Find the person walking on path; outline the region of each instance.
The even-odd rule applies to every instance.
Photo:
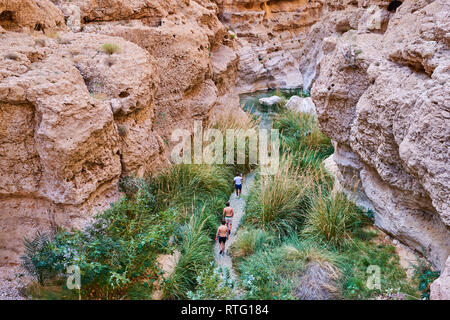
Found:
[[[242,190],[242,184],[243,180],[242,175],[243,174],[239,173],[234,178],[234,184],[236,191],[236,195],[238,198],[241,194]]]
[[[230,205],[230,202],[228,201],[226,202],[226,206],[223,210],[223,213],[222,220],[225,220],[228,230],[229,234],[231,235],[232,224],[232,220],[234,215],[234,212]]]
[[[220,227],[219,225],[216,235],[216,242],[218,239],[219,243],[220,253],[218,253],[223,255],[225,252],[225,244],[226,242],[229,238],[229,233],[225,220],[222,220],[221,225]]]

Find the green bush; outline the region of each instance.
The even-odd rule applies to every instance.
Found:
[[[342,262],[341,269],[344,275],[342,287],[344,296],[349,299],[374,299],[388,291],[392,291],[401,292],[408,295],[409,298],[417,299],[418,295],[410,280],[407,279],[405,270],[399,265],[399,257],[395,252],[395,248],[391,245],[376,244],[372,241],[362,240],[355,238],[339,252]],[[376,266],[380,267],[381,275],[380,279],[381,289],[371,289],[367,287],[367,282],[369,274],[367,272],[369,266]]]
[[[24,241],[25,251],[24,255],[21,256],[22,266],[40,285],[43,285],[46,279],[52,279],[55,275],[55,271],[49,264],[46,250],[48,246],[51,241],[51,236],[49,233],[45,233],[38,231],[32,239],[25,238]]]
[[[430,284],[440,276],[440,271],[432,271],[430,264],[425,261],[424,259],[420,259],[417,265],[414,266],[414,277],[418,282],[418,288],[421,293],[421,299],[430,299]]]
[[[235,258],[245,258],[256,252],[257,250],[261,250],[271,245],[274,241],[274,237],[267,232],[263,230],[259,229],[251,229],[249,230],[242,230],[237,234],[235,239],[231,247],[231,255]]]
[[[220,267],[214,267],[214,263],[212,261],[209,267],[201,270],[196,279],[197,281],[197,285],[194,291],[188,291],[187,295],[189,299],[196,300],[230,300],[235,298],[233,292],[234,283],[230,276],[230,273],[228,269],[223,269]]]

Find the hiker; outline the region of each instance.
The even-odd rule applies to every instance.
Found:
[[[219,225],[216,235],[216,242],[218,239],[219,243],[220,253],[218,254],[224,254],[225,252],[225,246],[226,240],[230,239],[229,238],[229,235],[228,228],[227,228],[225,220],[222,220],[221,225],[220,227]]]
[[[230,234],[231,234],[232,224],[232,219],[234,215],[234,212],[230,205],[230,201],[226,202],[226,206],[223,210],[223,213],[222,220],[225,220],[229,233]]]
[[[242,175],[243,174],[239,173],[234,178],[234,183],[236,191],[236,195],[238,198],[241,194],[242,190],[242,182],[243,180]]]

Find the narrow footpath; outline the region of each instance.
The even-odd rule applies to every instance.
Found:
[[[229,200],[230,204],[234,211],[234,216],[232,222],[232,227],[231,234],[229,240],[227,240],[225,248],[225,255],[219,255],[219,246],[217,240],[214,248],[215,258],[217,265],[223,268],[228,268],[230,275],[233,280],[236,280],[236,275],[233,269],[232,264],[232,260],[229,254],[229,249],[232,244],[233,243],[241,221],[242,216],[245,214],[245,198],[249,193],[254,181],[255,176],[255,172],[252,172],[247,175],[244,178],[242,189],[242,193],[239,199],[236,195],[234,191]]]

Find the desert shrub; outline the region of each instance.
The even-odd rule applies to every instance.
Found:
[[[302,232],[305,236],[337,246],[343,244],[343,242],[351,239],[351,233],[360,218],[363,218],[357,213],[359,212],[353,202],[349,201],[343,193],[338,193],[334,195],[323,195],[319,193],[314,199],[312,206],[305,216],[305,227]]]
[[[440,272],[432,270],[430,264],[423,259],[419,259],[418,264],[414,266],[414,277],[418,283],[418,290],[420,291],[422,299],[430,299],[430,284],[440,276]]]
[[[362,53],[362,50],[358,49],[356,49],[353,45],[343,50],[341,49],[340,51],[345,61],[345,65],[355,69],[359,68],[359,64],[361,60],[358,56]]]
[[[196,279],[197,281],[197,285],[194,291],[189,291],[187,294],[188,298],[194,300],[227,300],[234,299],[233,289],[234,283],[230,276],[230,272],[227,268],[215,267],[212,261],[209,266],[209,267],[202,269],[199,273]]]
[[[116,44],[112,43],[106,43],[101,46],[101,48],[102,50],[110,55],[115,54],[113,53],[119,52],[121,51],[121,47]]]
[[[146,184],[144,180],[136,177],[134,176],[124,176],[119,179],[118,183],[118,187],[119,191],[125,193],[125,194],[128,199],[132,199],[137,193],[140,188],[147,188]],[[152,195],[150,200],[154,201],[154,200]]]

